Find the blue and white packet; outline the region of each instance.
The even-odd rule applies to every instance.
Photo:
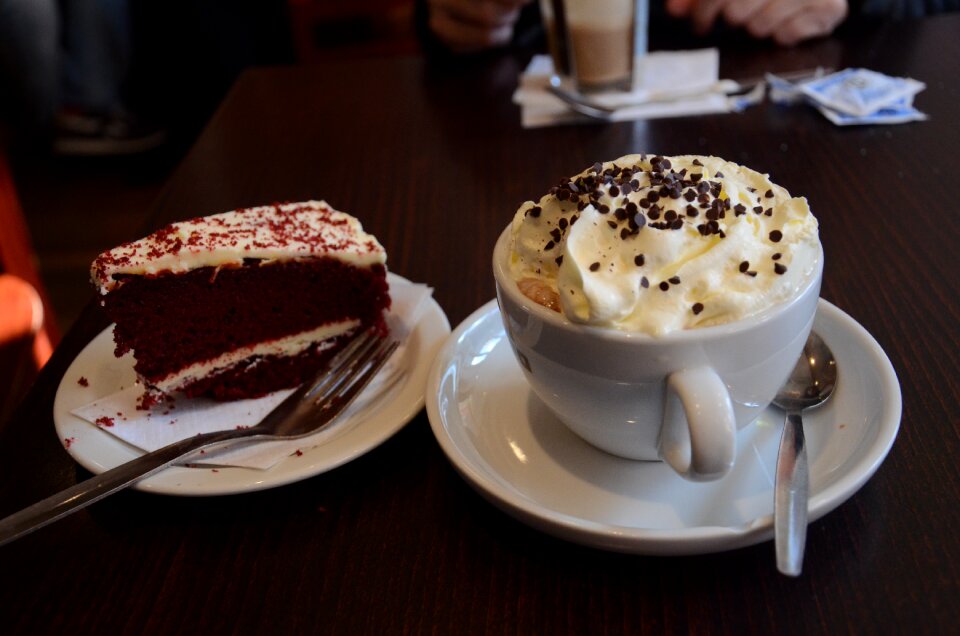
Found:
[[[864,118],[883,109],[894,107],[904,99],[909,99],[911,104],[914,96],[926,88],[925,84],[910,78],[893,77],[866,69],[845,69],[822,78],[799,84],[800,91],[816,103],[841,113]]]
[[[845,69],[830,75],[799,82],[793,82],[772,74],[766,76],[771,101],[781,104],[791,104],[806,101],[816,108],[828,119],[838,126],[880,124],[894,124],[925,120],[928,116],[913,107],[913,97],[925,88],[925,84],[914,79],[893,77],[865,69]]]
[[[820,104],[815,104],[816,108],[830,121],[839,126],[875,124],[894,124],[926,120],[928,116],[912,106],[912,98],[902,98],[894,104],[880,109],[873,113],[863,116],[852,115],[835,110]]]

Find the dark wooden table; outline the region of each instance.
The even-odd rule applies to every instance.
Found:
[[[915,100],[931,121],[891,127],[836,128],[808,107],[757,106],[742,114],[523,131],[510,97],[524,60],[508,56],[477,62],[461,69],[439,68],[415,58],[331,64],[309,69],[259,69],[243,76],[156,202],[153,225],[256,203],[321,197],[359,216],[387,247],[392,271],[436,287],[436,297],[454,326],[494,295],[489,251],[518,204],[595,161],[634,152],[717,154],[769,173],[792,192],[806,195],[819,218],[827,259],[823,295],[857,319],[884,346],[900,377],[904,406],[900,435],[879,472],[849,501],[810,527],[805,571],[796,581],[776,573],[772,542],[724,553],[680,558],[626,556],[573,545],[530,529],[486,502],[457,475],[432,436],[425,412],[380,448],[337,470],[276,490],[212,498],[183,498],[123,492],[0,550],[0,631],[7,633],[230,633],[502,633],[954,633],[960,620],[960,402],[960,302],[960,122],[960,15],[857,31],[790,51],[724,54],[723,75],[747,77],[763,69],[789,70],[817,63],[865,67],[924,80],[929,88]],[[93,304],[69,333],[0,441],[0,514],[6,514],[89,476],[66,453],[52,426],[51,404],[65,367],[106,322]]]

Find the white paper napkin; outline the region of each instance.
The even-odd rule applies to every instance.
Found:
[[[150,411],[136,410],[144,388],[138,384],[72,410],[73,414],[130,444],[145,451],[153,451],[176,441],[202,433],[255,425],[293,390],[280,391],[257,399],[222,402],[201,398],[191,399],[179,397],[170,405],[157,405]],[[200,459],[192,458],[190,464],[246,467],[265,470],[292,454],[312,448],[360,423],[373,402],[386,394],[403,375],[407,365],[406,338],[417,324],[432,293],[429,286],[394,280],[390,287],[392,302],[388,318],[393,334],[401,338],[401,345],[377,375],[334,425],[314,435],[296,440],[260,442],[241,441],[229,442],[214,450],[207,450]]]
[[[719,80],[719,52],[712,48],[689,51],[652,52],[637,59],[637,88],[627,92],[592,93],[589,97],[591,102],[612,110],[611,120],[616,121],[730,112],[737,108],[726,94],[739,88],[738,84],[729,80]],[[590,121],[588,117],[575,113],[561,100],[547,90],[553,71],[552,61],[548,55],[539,55],[534,57],[522,75],[512,99],[522,108],[522,125],[526,128]]]

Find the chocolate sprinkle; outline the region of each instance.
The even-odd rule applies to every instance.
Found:
[[[674,276],[668,279],[668,280],[670,284],[676,285],[680,284],[681,280],[678,276]]]
[[[783,275],[787,270],[787,267],[780,263],[775,263],[774,268],[775,273],[779,275]]]
[[[600,267],[600,263],[599,262],[595,262],[590,265],[589,269],[593,272],[597,271]]]
[[[649,282],[647,278],[646,277],[642,277],[640,283],[641,287],[646,288],[650,287],[649,286]]]
[[[634,261],[635,265],[639,267],[639,266],[643,266],[645,262],[645,258],[643,254],[639,254],[635,256]]]
[[[772,190],[768,189],[765,194],[765,197],[768,198],[773,198],[774,196],[774,194]]]
[[[534,206],[528,210],[528,214],[533,217],[535,218],[539,217],[543,209],[539,206]]]
[[[771,258],[775,261],[780,259],[782,256],[782,254],[780,253],[774,253]]]
[[[782,231],[776,230],[772,230],[769,235],[770,240],[775,243],[780,242],[783,237]]]
[[[669,289],[670,285],[667,281],[664,281],[659,284],[659,288],[663,291],[667,291]]]
[[[697,302],[699,303],[695,303],[692,307],[692,312],[696,315],[697,315],[702,312],[704,308],[704,304]]]
[[[749,268],[749,263],[748,261],[744,261],[739,264],[739,271],[743,273],[743,272],[747,272]]]

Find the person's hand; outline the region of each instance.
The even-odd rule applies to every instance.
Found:
[[[455,52],[464,53],[508,44],[512,38],[514,26],[518,18],[521,8],[533,0],[428,0],[429,18],[429,28],[445,45]]]
[[[779,44],[789,46],[810,38],[829,34],[848,14],[848,0],[666,0],[666,10],[675,17],[689,18],[698,32],[703,33],[709,30],[719,17],[732,26],[743,28],[756,38],[772,38]]]

